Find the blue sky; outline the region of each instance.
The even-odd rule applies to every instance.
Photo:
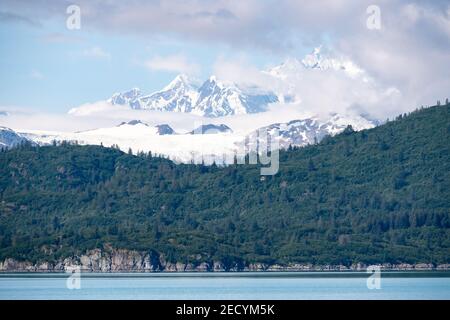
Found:
[[[200,41],[184,41],[177,37],[156,36],[152,39],[128,34],[111,34],[82,27],[80,30],[67,30],[64,19],[54,19],[37,26],[20,23],[2,23],[0,31],[0,67],[1,71],[0,86],[0,105],[20,107],[37,111],[65,112],[70,108],[84,103],[97,101],[110,97],[112,93],[137,87],[147,93],[159,90],[170,82],[176,75],[178,71],[152,70],[145,66],[145,62],[154,57],[164,57],[173,55],[185,57],[189,62],[198,66],[198,71],[191,75],[203,81],[212,74],[212,67],[218,58],[231,58],[250,57],[253,65],[263,68],[280,63],[283,56],[259,49],[248,50],[237,50],[226,44],[213,44]],[[305,52],[300,50],[299,55]]]
[[[72,107],[105,99],[116,92],[139,86],[146,94],[161,89],[180,71],[189,71],[202,81],[217,70],[216,65],[222,61],[237,61],[244,69],[249,66],[260,69],[276,65],[290,57],[301,58],[315,47],[324,44],[352,61],[371,76],[380,87],[395,87],[401,95],[402,106],[377,106],[381,115],[394,114],[445,99],[450,85],[450,3],[446,0],[439,0],[427,2],[416,0],[341,0],[304,1],[300,0],[245,0],[241,1],[219,0],[141,0],[121,1],[107,0],[2,0],[0,10],[0,110],[17,107],[35,111],[65,113]],[[74,3],[81,8],[81,29],[71,31],[66,28],[66,8]],[[380,29],[374,30],[367,27],[368,9],[374,3],[380,9]],[[326,96],[333,101],[333,89],[317,82],[319,95],[317,101]]]

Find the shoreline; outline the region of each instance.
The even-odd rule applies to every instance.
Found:
[[[375,274],[371,272],[363,271],[255,271],[257,272],[248,271],[197,272],[131,272],[127,271],[123,272],[95,272],[83,271],[74,273],[70,271],[32,272],[0,272],[0,280],[14,279],[31,280],[59,279],[64,280],[68,279],[105,280],[139,281],[155,280],[160,281],[167,279],[185,281],[189,279],[201,281],[207,280],[212,281],[244,281],[271,280],[290,281],[303,280],[307,281],[316,279],[321,280],[364,280],[372,278]],[[378,273],[378,278],[383,279],[450,279],[450,270],[411,270],[401,271],[383,270]]]
[[[382,271],[445,271],[450,270],[450,263],[417,263],[413,264],[405,263],[381,263],[377,264],[355,263],[350,265],[336,264],[315,265],[311,263],[298,263],[294,262],[283,264],[270,264],[255,262],[244,262],[226,265],[221,261],[209,260],[205,261],[199,260],[192,262],[169,262],[164,254],[160,254],[150,251],[137,251],[125,249],[111,249],[107,250],[91,249],[80,255],[63,258],[51,261],[41,260],[36,262],[26,261],[20,261],[13,258],[7,258],[0,262],[0,273],[9,272],[22,272],[26,273],[41,272],[66,272],[75,270],[86,273],[91,272],[116,273],[126,272],[139,273],[177,273],[190,272],[194,273],[249,272],[335,272],[368,271],[369,267]]]
[[[251,264],[243,268],[234,268],[228,269],[205,266],[208,263],[202,263],[200,268],[180,268],[180,264],[173,264],[174,266],[178,265],[178,268],[170,268],[172,264],[168,264],[169,268],[144,268],[131,266],[127,268],[121,268],[117,266],[110,266],[101,268],[79,264],[54,264],[47,262],[36,264],[32,264],[28,262],[21,262],[11,259],[7,259],[3,262],[0,262],[0,275],[9,273],[32,274],[66,274],[72,272],[80,272],[86,274],[118,274],[122,273],[137,274],[158,274],[162,275],[177,274],[181,275],[185,274],[189,274],[193,275],[198,274],[251,274],[289,273],[320,274],[332,273],[339,274],[364,274],[373,273],[375,268],[379,268],[379,272],[414,272],[418,273],[437,272],[450,272],[450,264],[441,264],[435,265],[422,263],[416,264],[376,264],[372,265],[360,264],[349,266],[337,265],[301,265],[297,264],[287,265],[281,265],[261,266],[261,264]]]

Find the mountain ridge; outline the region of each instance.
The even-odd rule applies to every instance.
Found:
[[[179,74],[166,86],[161,90],[148,95],[144,95],[141,90],[136,88],[120,93],[116,93],[107,101],[113,105],[128,105],[131,109],[142,110],[152,110],[190,113],[207,117],[218,117],[239,114],[255,113],[264,111],[268,104],[278,101],[278,98],[270,92],[263,94],[257,94],[247,93],[234,84],[230,83],[220,82],[216,77],[212,76],[201,85],[197,86],[187,75]]]
[[[297,265],[340,265],[348,267],[359,264],[425,264],[433,266],[450,263],[448,253],[450,246],[450,161],[450,106],[439,106],[416,111],[374,128],[357,132],[349,130],[316,144],[280,152],[280,169],[278,175],[261,178],[258,165],[232,165],[224,167],[197,165],[176,165],[171,161],[148,154],[133,156],[114,149],[97,146],[80,146],[64,143],[59,146],[34,147],[25,145],[0,153],[0,260],[11,259],[47,264],[84,255],[87,251],[109,247],[119,250],[144,251],[174,265],[178,263],[198,267],[205,263],[220,263],[224,270],[243,270],[251,265],[284,266]]]
[[[179,162],[186,163],[199,160],[203,155],[207,158],[216,158],[227,154],[226,161],[232,161],[234,153],[245,153],[246,146],[262,138],[256,138],[258,132],[262,130],[267,131],[272,138],[276,132],[272,130],[278,127],[280,138],[279,148],[285,149],[291,146],[304,146],[318,142],[327,135],[334,135],[344,130],[349,124],[356,130],[360,130],[374,127],[375,123],[359,116],[334,114],[326,118],[310,117],[290,121],[289,123],[277,123],[262,127],[247,133],[234,132],[234,128],[223,123],[205,123],[186,132],[177,132],[166,124],[151,126],[140,120],[133,120],[126,122],[122,122],[119,126],[94,129],[75,133],[46,134],[26,133],[20,133],[25,137],[36,143],[43,145],[52,144],[53,140],[60,141],[77,141],[81,144],[89,144],[110,146],[118,144],[123,151],[131,150],[163,154]],[[219,133],[226,133],[226,135],[217,135],[215,139],[208,139]],[[300,125],[307,123],[312,125]]]

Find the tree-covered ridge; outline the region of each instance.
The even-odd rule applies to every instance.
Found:
[[[222,261],[226,267],[257,262],[272,264],[301,263],[328,264],[424,262],[450,263],[450,105],[419,110],[373,129],[355,132],[349,128],[339,136],[325,138],[321,143],[302,148],[294,148],[280,153],[280,169],[278,175],[262,178],[257,165],[233,165],[226,167],[195,165],[176,165],[168,160],[147,155],[135,156],[110,148],[64,144],[57,146],[37,147],[26,145],[0,153],[0,261],[7,257],[31,261],[51,261],[82,253],[89,249],[106,247],[153,251],[164,255],[168,261],[198,264],[205,261]]]

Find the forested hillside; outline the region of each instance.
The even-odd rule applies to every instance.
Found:
[[[145,155],[135,156],[114,149],[97,146],[62,145],[41,147],[26,145],[0,152],[0,260],[7,258],[32,261],[51,261],[82,253],[89,249],[106,247],[152,251],[164,255],[168,261],[198,264],[205,261],[221,261],[227,267],[257,262],[286,264],[291,263],[336,264],[402,262],[450,263],[450,105],[419,110],[373,129],[355,132],[350,127],[338,136],[326,138],[318,144],[281,152],[279,174],[262,178],[258,165],[233,165],[226,167],[175,164],[168,160]]]

